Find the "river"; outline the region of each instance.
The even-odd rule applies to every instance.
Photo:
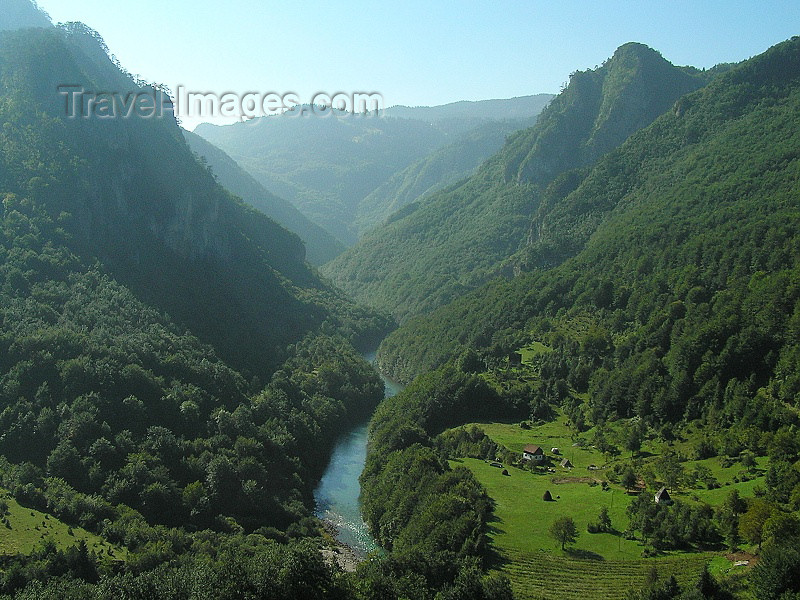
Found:
[[[328,522],[336,528],[338,541],[352,549],[358,557],[362,558],[380,548],[369,532],[361,514],[359,499],[360,490],[359,477],[365,465],[367,440],[368,421],[359,424],[341,436],[335,446],[329,463],[314,493],[316,505],[316,516]],[[402,386],[382,376],[384,383],[384,397],[392,397],[401,390]],[[369,361],[374,363],[375,353],[369,353],[364,356]]]

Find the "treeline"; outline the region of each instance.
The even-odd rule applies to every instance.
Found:
[[[0,597],[18,600],[43,600],[60,598],[66,600],[96,600],[157,598],[167,600],[191,598],[218,598],[224,600],[266,598],[353,599],[352,585],[343,576],[322,561],[316,543],[307,539],[284,544],[243,537],[222,539],[208,540],[209,544],[173,564],[166,564],[138,573],[130,571],[98,577],[91,555],[83,548],[63,553],[50,546],[43,547],[35,552],[27,566],[28,572],[16,571],[19,578],[38,568],[43,575],[49,571],[50,578],[38,577],[20,592]],[[63,569],[73,566],[68,572]]]

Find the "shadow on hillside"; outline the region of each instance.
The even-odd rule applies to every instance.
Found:
[[[493,568],[500,569],[511,562],[507,558],[503,557],[492,544],[489,544],[484,555],[485,561],[488,568]],[[492,515],[490,519],[487,522],[487,535],[493,535],[506,532],[498,525],[502,524],[503,520],[495,515]]]
[[[566,549],[565,553],[572,558],[586,559],[587,560],[604,561],[605,559],[603,556],[595,552],[589,550],[572,548],[573,549]]]

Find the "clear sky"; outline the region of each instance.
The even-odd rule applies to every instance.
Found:
[[[624,42],[638,41],[657,49],[674,64],[704,67],[746,59],[800,32],[800,0],[447,0],[343,1],[209,0],[38,0],[55,22],[82,21],[99,32],[126,69],[146,80],[200,92],[296,93],[304,102],[318,92],[380,92],[386,105],[435,105],[464,99],[473,100],[558,92],[572,71],[597,67]]]

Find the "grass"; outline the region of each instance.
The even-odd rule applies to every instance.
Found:
[[[593,560],[559,556],[545,553],[533,554],[512,550],[505,552],[508,563],[501,570],[509,577],[516,598],[520,600],[618,600],[624,597],[629,590],[642,587],[651,568],[655,565],[662,580],[673,574],[682,586],[691,585],[698,577],[709,557],[703,555],[694,555],[672,558],[624,560]]]
[[[573,446],[572,431],[565,425],[566,417],[559,416],[557,420],[526,430],[516,424],[499,423],[479,424],[480,428],[494,441],[513,451],[521,453],[525,445],[533,443],[541,446],[548,455],[552,447],[557,447],[560,451],[560,457],[569,459],[573,464],[576,470],[585,469],[592,464],[599,466],[607,462],[602,453],[589,446],[579,447]]]
[[[492,466],[479,459],[466,458],[457,462],[470,468],[495,501],[495,520],[492,524],[491,535],[496,546],[531,553],[560,551],[559,545],[546,533],[553,520],[564,515],[571,516],[577,524],[580,535],[574,547],[575,553],[590,556],[601,556],[605,559],[638,558],[642,550],[637,542],[623,539],[617,535],[606,533],[589,534],[586,529],[589,522],[596,522],[601,506],[607,506],[614,527],[621,531],[627,527],[628,522],[625,512],[631,498],[618,488],[604,491],[600,485],[591,486],[586,483],[553,483],[554,479],[567,476],[586,477],[589,472],[577,473],[558,469],[556,474],[536,474],[519,469],[509,468],[510,477],[502,475],[502,470]],[[543,501],[542,496],[548,489],[555,500],[551,502]]]
[[[71,527],[52,516],[34,509],[21,506],[4,490],[0,490],[0,496],[8,504],[7,523],[0,524],[0,555],[30,554],[39,544],[49,538],[53,540],[58,548],[65,549],[76,544],[81,540],[85,541],[90,551],[111,559],[125,559],[126,551],[122,548],[112,545],[102,538],[79,527]]]
[[[528,366],[532,366],[535,358],[546,354],[552,351],[552,349],[541,342],[535,341],[527,346],[519,349],[519,352],[522,357],[522,363]]]
[[[506,465],[510,476],[480,459],[468,458],[452,460],[450,464],[468,467],[495,501],[495,521],[490,524],[490,537],[499,556],[498,569],[510,578],[516,597],[522,600],[606,598],[621,598],[629,589],[641,587],[651,567],[656,566],[662,578],[675,574],[681,584],[693,583],[705,565],[710,563],[717,574],[731,572],[731,563],[723,556],[711,553],[670,553],[654,558],[641,558],[643,547],[636,540],[625,540],[619,533],[628,527],[626,509],[632,500],[620,486],[612,484],[607,492],[599,485],[588,485],[588,479],[605,480],[605,470],[588,470],[589,465],[603,466],[608,458],[590,446],[574,447],[572,432],[566,425],[566,418],[560,415],[555,421],[525,429],[518,424],[500,423],[478,424],[491,439],[513,451],[520,453],[526,444],[539,444],[553,460],[555,472],[534,472]],[[734,482],[744,471],[739,463],[723,468],[718,458],[682,463],[687,472],[699,464],[708,467],[722,486],[717,489],[670,490],[684,501],[703,501],[713,505],[719,504],[734,487],[744,497],[752,496],[756,485],[763,485],[763,474],[749,481]],[[564,553],[547,532],[555,518],[566,515],[572,516],[580,532],[576,543]],[[586,524],[597,521],[602,506],[608,508],[615,533],[588,534]],[[569,458],[575,468],[563,469],[556,461],[562,457]],[[546,502],[541,498],[547,489],[556,501]],[[652,455],[647,460],[654,460],[661,448],[651,445]],[[555,446],[561,450],[557,457],[549,451]],[[763,459],[759,459],[757,469],[763,468]],[[591,440],[591,433],[581,435]],[[629,457],[616,457],[617,462]]]

